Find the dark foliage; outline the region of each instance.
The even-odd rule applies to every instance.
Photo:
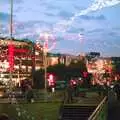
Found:
[[[44,88],[44,71],[42,70],[38,70],[40,71],[35,71],[33,75],[33,87],[37,89],[42,88]]]
[[[82,78],[83,71],[87,71],[86,65],[85,65],[84,61],[81,61],[76,63],[72,63],[68,66],[63,65],[65,64],[58,64],[53,66],[49,66],[47,69],[47,73],[51,73],[55,75],[56,76],[56,80],[61,80],[61,81],[63,80],[68,81],[73,77],[79,77],[81,76]],[[40,70],[35,72],[34,71],[33,79],[34,87],[37,88],[44,88],[44,70]]]

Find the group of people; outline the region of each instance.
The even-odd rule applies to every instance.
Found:
[[[78,95],[78,86],[79,85],[75,84],[68,83],[65,91],[65,96],[64,94],[66,102],[68,103],[72,103],[73,101],[73,97],[77,97]]]

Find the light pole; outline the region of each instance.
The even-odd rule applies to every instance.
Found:
[[[44,86],[46,91],[47,91],[47,53],[44,49],[44,54],[43,52],[44,56],[44,74],[45,82]]]
[[[48,45],[48,36],[49,36],[46,32],[44,36],[45,37],[44,46],[43,44],[43,49],[44,63],[44,70],[45,74],[44,72],[45,83],[45,87],[44,85],[46,93],[47,91],[47,59]]]
[[[12,42],[13,30],[13,0],[10,0],[10,43],[12,46]],[[12,70],[10,65],[9,67],[10,69],[9,70],[10,84],[10,88],[12,88]]]
[[[42,37],[44,41],[43,44],[43,58],[44,72],[45,83],[44,86],[46,93],[47,91],[47,65],[48,67],[47,62],[47,55],[48,51],[52,50],[56,44],[55,41],[55,39],[53,35],[49,33],[44,33],[40,35],[41,39]],[[52,40],[51,43],[53,44],[50,45],[50,41],[47,40]],[[48,41],[50,46],[49,47],[48,49],[48,43]]]
[[[11,0],[11,4],[10,15],[10,37],[12,41],[12,39],[13,27],[12,28],[13,22],[13,0]]]

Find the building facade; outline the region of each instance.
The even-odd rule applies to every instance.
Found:
[[[87,62],[87,68],[89,73],[102,73],[109,72],[109,74],[112,70],[112,62],[111,58],[100,57],[96,59],[92,59],[92,60]]]
[[[12,40],[5,38],[0,38],[0,80],[7,81],[10,79],[10,74],[12,74],[12,80],[13,80],[15,84],[20,83],[20,81],[25,79],[31,76],[33,70],[35,70],[39,68],[43,65],[42,50],[42,46],[38,47],[40,48],[38,50],[36,46],[33,42],[26,40],[20,40],[12,39]]]

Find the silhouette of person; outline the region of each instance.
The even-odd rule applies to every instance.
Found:
[[[73,99],[72,93],[73,95],[73,89],[71,85],[69,84],[68,83],[67,90],[67,103],[72,103]]]
[[[29,102],[33,102],[32,101],[34,97],[32,88],[29,84],[28,87],[27,94],[26,98],[27,96],[27,101]]]
[[[116,83],[113,89],[114,89],[115,92],[117,96],[117,100],[120,100],[120,84],[118,83]]]

